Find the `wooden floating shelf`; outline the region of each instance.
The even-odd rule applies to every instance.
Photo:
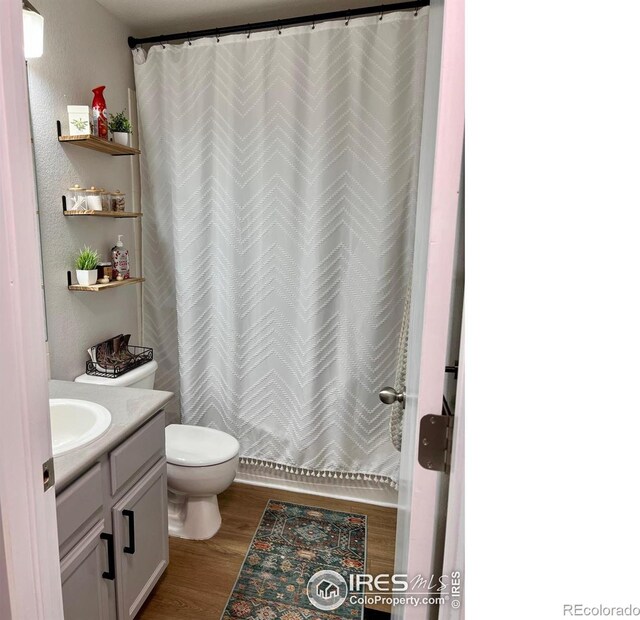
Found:
[[[67,272],[68,280],[68,290],[73,291],[100,292],[105,290],[127,285],[138,284],[144,282],[145,278],[131,278],[119,281],[113,281],[103,284],[97,283],[94,285],[85,286],[76,284],[71,284],[71,272]]]
[[[111,142],[98,138],[92,135],[80,135],[78,136],[59,136],[59,142],[67,144],[71,144],[108,154],[114,156],[123,156],[140,154],[141,150]]]
[[[141,150],[131,147],[122,145],[99,138],[90,134],[84,135],[65,136],[61,135],[61,126],[60,121],[57,121],[58,137],[59,142],[65,144],[70,144],[97,151],[114,156],[127,156],[140,154]]]
[[[70,211],[66,210],[63,212],[65,216],[86,216],[99,217],[122,218],[140,218],[143,214],[140,212],[126,212],[104,211]]]
[[[138,218],[142,217],[143,213],[139,212],[113,211],[78,210],[67,210],[66,196],[62,195],[62,207],[64,216],[88,216],[99,217],[122,218]]]

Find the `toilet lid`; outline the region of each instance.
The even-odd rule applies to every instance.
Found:
[[[166,447],[166,457],[168,463],[184,466],[207,466],[222,463],[236,457],[239,451],[239,442],[232,436],[221,431],[204,427],[189,425],[172,424],[166,427],[165,431]]]

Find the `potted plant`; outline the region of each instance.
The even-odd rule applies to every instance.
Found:
[[[110,117],[109,124],[109,129],[111,132],[113,137],[113,141],[118,144],[129,146],[129,136],[133,130],[130,121],[126,116],[124,110],[123,111],[115,114]]]
[[[82,250],[79,251],[75,258],[76,277],[79,285],[86,286],[92,285],[96,283],[98,274],[97,267],[100,261],[100,256],[98,252],[89,247],[85,246]]]

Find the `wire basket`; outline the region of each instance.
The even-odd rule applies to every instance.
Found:
[[[148,347],[134,346],[127,346],[125,350],[120,353],[121,359],[114,363],[104,362],[100,365],[90,360],[86,362],[86,373],[89,375],[107,378],[115,378],[140,366],[148,362],[153,360],[153,349]]]

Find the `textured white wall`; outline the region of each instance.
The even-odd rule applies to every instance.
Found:
[[[127,46],[128,29],[94,0],[58,0],[54,3],[34,0],[34,5],[43,14],[45,22],[45,44],[43,58],[28,61],[28,67],[39,202],[51,376],[55,379],[72,379],[83,372],[89,346],[116,334],[132,333],[132,344],[139,344],[139,309],[141,293],[139,284],[98,293],[71,292],[66,289],[66,272],[73,269],[72,257],[75,250],[86,244],[99,249],[104,260],[108,260],[111,248],[121,233],[132,259],[132,275],[140,275],[140,264],[135,260],[138,223],[134,220],[86,218],[65,218],[62,213],[61,195],[73,184],[119,189],[127,193],[127,210],[131,210],[132,164],[130,157],[114,157],[69,145],[63,147],[57,142],[56,120],[61,120],[63,134],[68,132],[66,105],[91,103],[93,95],[91,89],[98,85],[106,84],[105,97],[108,109],[114,112],[127,107],[127,89],[134,87],[131,53]]]

